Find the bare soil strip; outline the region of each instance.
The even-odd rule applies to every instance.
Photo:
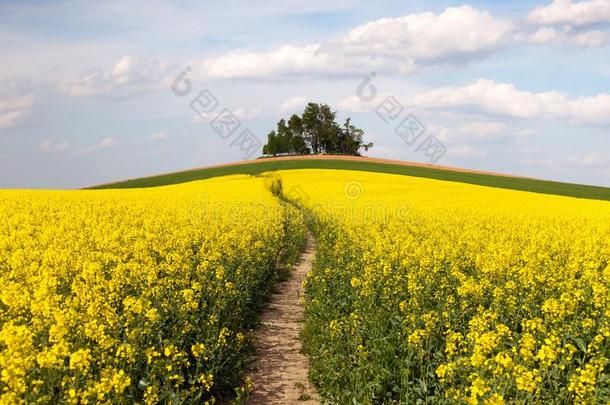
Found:
[[[315,255],[315,243],[310,234],[304,254],[300,258],[299,264],[295,266],[288,280],[278,284],[277,293],[272,296],[270,303],[261,316],[261,326],[254,332],[255,344],[255,354],[249,373],[254,383],[254,391],[248,403],[252,405],[295,404],[319,404],[319,399],[314,387],[308,381],[309,364],[307,356],[302,353],[302,348],[299,336],[303,312],[303,308],[300,302],[300,297],[302,293],[302,282],[311,268],[313,259]]]

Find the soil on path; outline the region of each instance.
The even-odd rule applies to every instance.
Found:
[[[299,336],[303,312],[303,308],[300,302],[300,297],[302,293],[302,283],[311,268],[313,259],[315,255],[315,243],[310,234],[305,250],[298,263],[290,274],[289,279],[278,284],[277,291],[271,298],[270,303],[261,316],[261,326],[254,332],[255,344],[255,354],[249,370],[254,383],[254,391],[248,403],[252,405],[295,404],[319,404],[318,394],[308,380],[309,364],[307,356],[302,353],[302,348]]]

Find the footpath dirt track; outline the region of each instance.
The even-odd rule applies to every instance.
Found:
[[[261,324],[255,333],[255,354],[249,373],[254,383],[254,392],[248,403],[252,405],[295,404],[320,404],[319,399],[314,387],[308,381],[309,364],[308,359],[301,351],[301,343],[299,337],[303,312],[303,308],[300,303],[301,288],[302,282],[310,270],[315,253],[315,243],[310,234],[305,251],[299,262],[293,270],[288,280],[278,284],[277,293],[272,296],[270,303],[261,316]]]

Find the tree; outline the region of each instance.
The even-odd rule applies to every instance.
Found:
[[[268,135],[268,139],[267,143],[263,147],[263,154],[266,155],[271,155],[275,156],[279,154],[280,149],[279,148],[276,132],[275,131],[271,131]]]
[[[362,129],[358,128],[351,124],[351,118],[348,117],[345,122],[339,138],[340,142],[340,152],[349,155],[360,155],[360,149],[364,149],[366,151],[373,147],[373,143],[363,144],[364,132]]]
[[[310,146],[313,153],[318,155],[320,152],[321,118],[320,109],[318,104],[308,103],[302,115],[302,120],[301,118],[304,140]]]
[[[291,146],[292,151],[297,154],[307,154],[311,153],[311,151],[305,140],[304,136],[303,123],[301,117],[295,114],[293,114],[288,122],[288,129],[292,135]]]
[[[368,150],[373,144],[363,144],[364,131],[351,124],[351,119],[347,118],[342,127],[336,121],[336,113],[326,104],[308,103],[301,116],[293,114],[288,121],[281,119],[277,124],[277,129],[269,133],[267,143],[263,148],[263,154],[268,155],[305,154],[336,153],[354,155],[360,155],[360,149]]]
[[[291,153],[291,135],[284,119],[281,119],[277,124],[277,132],[278,148],[280,153],[282,154]]]

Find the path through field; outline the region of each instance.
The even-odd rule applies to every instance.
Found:
[[[277,293],[272,296],[270,303],[261,316],[261,325],[255,333],[255,354],[250,373],[254,383],[254,392],[249,401],[250,405],[295,404],[318,404],[319,400],[314,388],[309,382],[308,377],[309,365],[308,358],[301,351],[301,344],[299,336],[303,311],[299,298],[302,291],[302,281],[310,270],[315,253],[315,243],[310,234],[304,254],[299,263],[293,270],[288,280],[278,284]]]

